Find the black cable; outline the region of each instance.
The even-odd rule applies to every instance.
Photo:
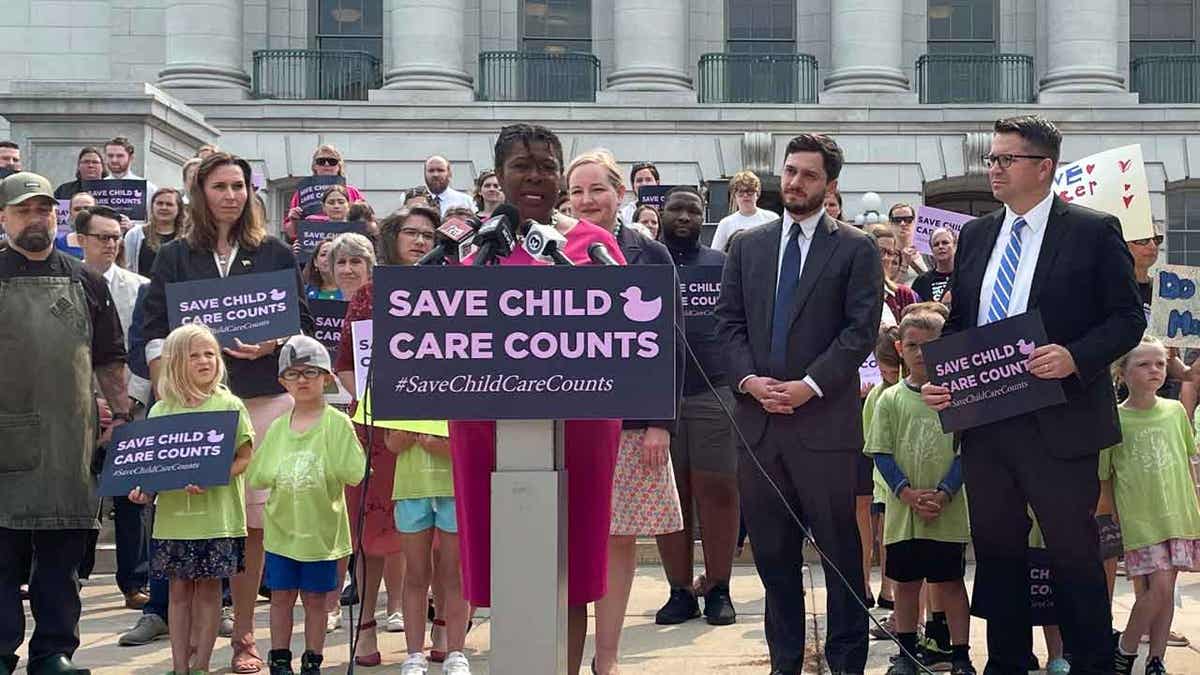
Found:
[[[356,596],[348,606],[348,620],[351,626],[349,634],[349,657],[346,671],[347,675],[353,675],[356,663],[355,651],[360,637],[362,626],[361,615],[358,622],[354,622],[354,608],[356,604],[361,604],[366,596],[367,585],[365,581],[367,566],[365,551],[365,529],[367,498],[372,467],[372,455],[374,435],[373,409],[367,394],[373,391],[374,379],[373,358],[367,368],[365,392],[357,393],[357,405],[363,410],[363,425],[366,429],[367,444],[364,452],[366,461],[363,479],[360,483],[361,490],[359,502],[358,527],[358,535],[353,554],[350,559],[353,565],[348,565],[347,573],[351,578],[356,590]],[[360,575],[355,574],[355,568],[361,563],[364,572]]]
[[[882,622],[872,615],[860,596],[861,588],[857,591],[853,589],[841,570],[832,561],[820,547],[810,529],[804,525],[778,486],[752,451],[751,447],[730,410],[722,399],[691,346],[681,325],[675,322],[675,328],[693,363],[728,418],[739,440],[745,456],[749,457],[754,465],[778,498],[791,518],[801,530],[821,559],[823,566],[833,570],[840,581],[846,587],[872,623],[882,631],[899,649],[901,653],[909,657],[920,672],[933,675],[933,671],[926,666],[900,643],[897,636],[887,629]],[[824,672],[822,664],[820,672]]]

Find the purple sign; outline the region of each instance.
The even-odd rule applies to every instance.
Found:
[[[73,223],[70,217],[70,199],[61,199],[57,201],[57,233],[59,236],[73,232]]]
[[[669,419],[675,415],[674,304],[676,295],[673,265],[640,265],[627,267],[579,266],[409,267],[377,266],[374,278],[372,373],[373,412],[381,419],[555,419],[608,418]]]
[[[180,489],[190,484],[202,487],[225,485],[230,481],[230,468],[236,452],[235,442],[239,415],[236,411],[222,411],[168,415],[124,424],[115,429],[107,451],[98,492],[100,496],[125,496],[136,486],[147,492]]]
[[[957,237],[965,223],[975,219],[975,216],[924,206],[918,206],[916,213],[916,218],[914,226],[913,244],[917,251],[924,254],[932,254],[930,239],[933,232],[941,227],[951,230]]]

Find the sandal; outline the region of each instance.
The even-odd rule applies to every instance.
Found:
[[[231,662],[231,672],[239,674],[248,674],[257,673],[263,670],[265,664],[257,652],[253,637],[249,642],[241,641],[232,641],[233,656]]]
[[[381,654],[378,650],[373,653],[363,656],[355,656],[354,659],[355,664],[362,667],[376,667],[381,665],[382,659]],[[368,622],[359,624],[359,630],[370,630],[374,631],[377,627],[377,620],[372,620]]]

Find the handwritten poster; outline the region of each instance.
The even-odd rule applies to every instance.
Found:
[[[1149,328],[1151,333],[1159,337],[1167,346],[1182,347],[1200,347],[1200,300],[1196,297],[1197,285],[1200,280],[1200,267],[1173,265],[1163,265],[1152,269],[1154,294],[1150,312]]]
[[[1148,185],[1141,146],[1136,144],[1104,151],[1068,164],[1061,164],[1055,174],[1052,190],[1064,201],[1077,204],[1117,216],[1120,220],[1125,241],[1154,237]]]

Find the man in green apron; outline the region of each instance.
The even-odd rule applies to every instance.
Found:
[[[50,183],[43,176],[21,171],[0,181],[0,204],[7,247],[0,252],[0,407],[0,675],[10,675],[17,667],[16,651],[24,640],[25,622],[19,587],[29,577],[30,604],[36,626],[29,644],[29,675],[86,674],[91,671],[73,666],[71,658],[79,644],[78,625],[81,609],[76,573],[89,531],[97,527],[98,504],[89,469],[98,434],[93,378],[112,409],[115,426],[129,420],[129,401],[126,391],[125,350],[119,317],[104,279],[52,246],[56,228],[55,204]]]

